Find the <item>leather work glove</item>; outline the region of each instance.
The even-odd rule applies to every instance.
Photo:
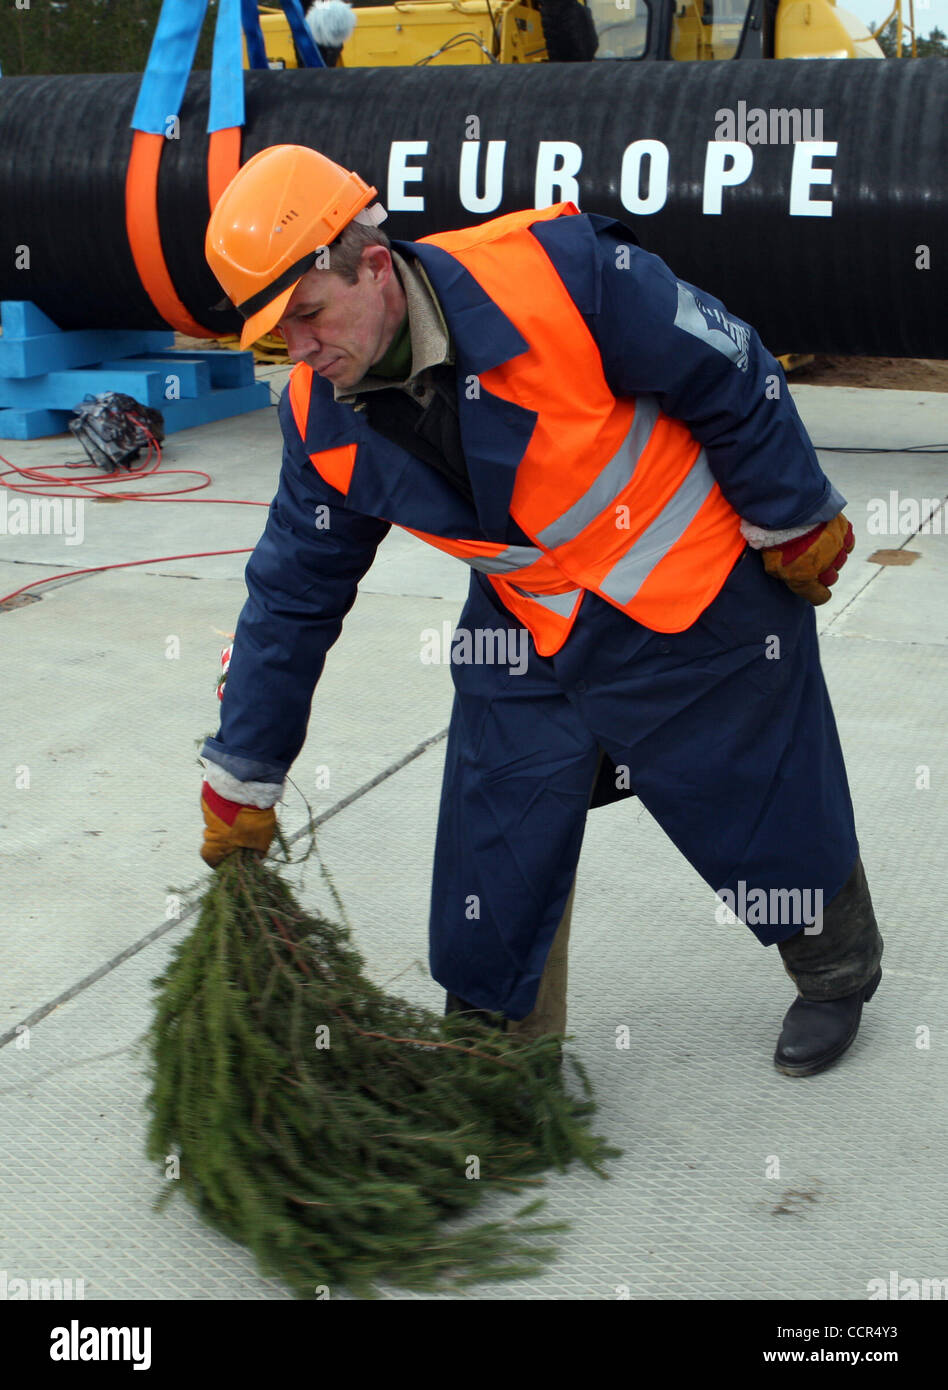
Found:
[[[205,781],[202,786],[201,803],[206,827],[200,853],[203,860],[214,869],[229,855],[239,848],[258,850],[261,854],[266,852],[276,831],[276,813],[274,807],[264,808],[229,801],[221,796]]]
[[[827,523],[822,523],[803,535],[779,545],[762,549],[761,553],[767,573],[782,580],[794,592],[817,606],[831,599],[830,587],[838,578],[838,573],[854,545],[853,527],[842,512],[836,517]]]

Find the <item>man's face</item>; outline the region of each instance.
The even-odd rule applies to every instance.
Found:
[[[286,340],[290,361],[304,361],[318,374],[344,390],[355,385],[384,354],[394,332],[385,288],[392,278],[392,263],[388,251],[382,247],[371,247],[364,250],[357,283],[351,286],[333,271],[316,269],[307,273],[298,284],[277,327]]]

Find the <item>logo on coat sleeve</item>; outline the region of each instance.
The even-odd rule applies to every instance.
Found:
[[[719,310],[702,302],[684,285],[679,282],[678,287],[678,305],[674,325],[704,342],[733,361],[740,370],[746,371],[748,366],[749,329],[735,322]]]

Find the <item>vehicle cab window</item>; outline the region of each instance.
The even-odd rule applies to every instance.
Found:
[[[592,13],[600,43],[595,56],[596,60],[611,59],[630,59],[641,58],[646,52],[650,19],[650,5],[644,0],[628,0],[628,6],[623,6],[616,0],[587,0],[587,4]]]

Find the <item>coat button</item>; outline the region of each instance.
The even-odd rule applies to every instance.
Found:
[[[662,642],[659,646],[660,653],[665,654],[669,654],[672,649],[670,643],[666,642]]]
[[[580,681],[576,683],[574,688],[576,692],[581,694],[586,692],[588,688],[586,681]]]

